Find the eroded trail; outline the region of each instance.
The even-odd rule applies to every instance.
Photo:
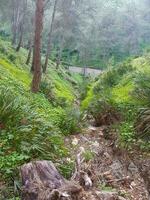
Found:
[[[85,129],[82,134],[77,135],[66,138],[66,145],[71,149],[72,159],[80,160],[77,167],[81,171],[80,175],[75,175],[81,185],[86,185],[82,183],[86,179],[82,179],[82,174],[88,176],[92,182],[92,186],[87,184],[86,190],[91,196],[91,200],[93,195],[93,199],[112,200],[149,200],[150,198],[148,190],[149,190],[149,173],[150,159],[146,157],[145,159],[141,156],[136,154],[134,157],[126,152],[120,150],[116,147],[114,142],[112,138],[106,137],[106,127],[101,127],[97,128],[93,127],[89,127],[86,131]]]

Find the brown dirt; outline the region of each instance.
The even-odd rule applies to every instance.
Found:
[[[72,157],[67,159],[74,160],[81,149],[85,152],[83,156],[84,161],[82,162],[81,169],[87,173],[91,179],[93,183],[92,187],[87,189],[88,192],[96,194],[103,200],[119,199],[122,200],[150,200],[150,195],[149,191],[150,187],[150,157],[146,154],[145,158],[142,154],[133,152],[130,155],[127,151],[118,149],[115,145],[115,143],[112,138],[106,137],[105,133],[106,127],[89,127],[88,129],[83,131],[83,133],[78,135],[67,137],[65,140],[66,145],[71,149],[71,153]]]

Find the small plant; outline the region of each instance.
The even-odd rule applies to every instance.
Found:
[[[89,106],[88,111],[94,118],[95,120],[95,125],[97,126],[106,125],[110,125],[118,121],[120,117],[120,116],[117,110],[113,105],[113,102],[111,102],[111,99],[100,98],[100,99],[95,98],[95,100],[93,100]]]
[[[40,85],[40,92],[44,94],[47,99],[52,103],[54,102],[55,98],[55,96],[53,90],[54,87],[51,82],[47,82],[46,80],[44,81],[42,81]]]
[[[8,59],[12,62],[14,63],[16,61],[17,57],[15,54],[9,54]]]
[[[62,131],[65,135],[78,133],[81,129],[82,121],[82,117],[80,111],[77,107],[72,107],[74,108],[66,108],[64,113],[61,117],[60,115],[61,118],[59,122],[59,124],[57,124]]]
[[[150,103],[150,75],[147,71],[147,73],[137,73],[135,79],[134,78],[135,84],[135,88],[133,92],[132,93],[133,97],[137,99],[137,100],[142,103],[141,104],[145,103],[144,104],[150,105],[149,101]]]
[[[150,139],[150,133],[149,135],[150,131],[150,108],[141,108],[139,112],[138,116],[136,120],[135,127],[137,132],[136,135],[138,138],[143,139],[147,141],[149,141]]]
[[[133,122],[122,122],[120,126],[119,127],[119,143],[121,147],[123,147],[127,148],[127,149],[131,147],[131,146],[135,141],[135,132]]]
[[[104,184],[99,185],[99,188],[103,191],[111,192],[115,192],[116,190],[116,189],[110,186],[107,186],[104,182]]]
[[[94,153],[92,151],[88,150],[84,152],[83,156],[86,162],[87,162],[93,159],[94,157]]]

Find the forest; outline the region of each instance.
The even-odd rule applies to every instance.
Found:
[[[144,0],[21,0],[0,0],[0,200],[150,200],[150,195],[150,0]]]

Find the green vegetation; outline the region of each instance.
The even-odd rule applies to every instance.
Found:
[[[111,68],[98,77],[99,78],[90,88],[87,94],[87,97],[83,100],[82,105],[82,110],[88,110],[88,113],[94,117],[96,125],[111,125],[117,122],[118,125],[116,125],[118,132],[119,143],[126,148],[130,148],[133,144],[138,145],[143,149],[148,150],[150,146],[149,140],[150,126],[149,127],[150,117],[150,79],[149,60],[147,55],[135,59],[131,59],[115,67]]]
[[[14,51],[9,42],[0,41],[0,72],[1,70],[0,79],[0,172],[2,177],[10,179],[14,176],[16,169],[22,164],[31,160],[44,159],[52,160],[58,163],[61,170],[64,175],[68,176],[69,175],[74,165],[67,163],[62,163],[61,158],[69,156],[69,151],[65,148],[63,139],[64,135],[80,132],[81,124],[81,116],[80,111],[76,107],[74,102],[78,95],[78,90],[77,92],[78,85],[82,80],[80,75],[70,75],[61,65],[58,73],[56,70],[54,63],[50,63],[48,73],[44,76],[42,80],[40,93],[36,94],[32,94],[30,91],[31,76],[29,67],[25,65],[26,52],[23,48],[18,54]]]

